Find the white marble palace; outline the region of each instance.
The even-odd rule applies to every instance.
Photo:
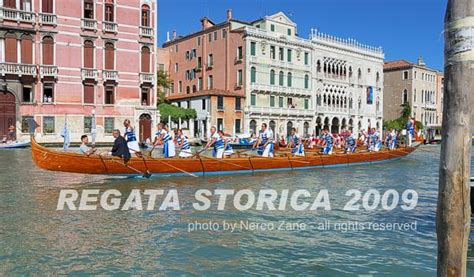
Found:
[[[244,132],[259,130],[261,122],[267,122],[277,136],[288,135],[292,127],[296,127],[300,135],[319,134],[323,128],[328,128],[334,133],[340,132],[343,128],[349,129],[356,133],[360,130],[375,127],[382,130],[383,102],[383,66],[384,56],[382,49],[363,45],[352,39],[341,39],[312,30],[308,39],[298,37],[296,25],[284,13],[280,12],[243,26],[245,42],[245,66],[246,70],[245,83],[246,99],[244,121]]]

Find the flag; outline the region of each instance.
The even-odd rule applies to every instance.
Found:
[[[96,126],[96,118],[94,114],[92,117],[92,126],[91,130],[92,138],[92,145],[95,146],[96,135],[97,131]]]

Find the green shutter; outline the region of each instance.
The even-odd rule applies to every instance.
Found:
[[[251,96],[251,105],[254,106],[256,105],[256,96],[257,95],[253,94]]]
[[[251,42],[251,55],[254,56],[256,55],[256,44],[255,42]]]
[[[275,105],[275,97],[274,96],[270,96],[270,107],[274,107]]]

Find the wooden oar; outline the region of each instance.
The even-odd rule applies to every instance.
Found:
[[[209,148],[203,148],[203,149],[197,152],[192,156],[189,158],[195,158],[193,157],[198,156],[203,152]]]
[[[168,163],[163,161],[162,159],[153,159],[152,157],[152,159],[161,163],[172,168],[188,175],[194,177],[198,177],[198,176],[194,174],[177,167],[172,165]]]
[[[133,151],[134,151],[137,156],[141,158],[142,158],[144,164],[146,169],[146,174],[150,176],[146,177],[149,178],[151,175],[148,167],[143,154],[140,152],[133,149],[129,149]]]
[[[112,158],[111,157],[110,161],[120,164],[131,170],[136,172],[143,175],[142,176],[142,177],[147,178],[147,179],[151,177],[151,174],[147,172],[142,172],[137,169],[130,166],[124,163],[118,162],[120,161],[115,160]]]
[[[202,157],[214,160],[227,164],[242,168],[247,170],[251,170],[253,169],[249,168],[236,164],[226,161],[222,159],[218,159],[213,157],[206,156],[202,156]]]

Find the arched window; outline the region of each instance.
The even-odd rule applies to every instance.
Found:
[[[255,67],[251,67],[251,83],[255,83],[256,81],[256,69]]]
[[[28,64],[32,64],[32,58],[33,48],[32,37],[29,35],[23,35],[21,38],[21,63]]]
[[[141,72],[148,73],[150,72],[150,48],[146,46],[143,46],[141,50]]]
[[[284,85],[284,75],[283,71],[280,71],[279,74],[279,85],[282,86]]]
[[[305,89],[308,89],[309,87],[309,75],[306,74],[305,76],[304,85]]]
[[[290,71],[287,76],[287,86],[290,87],[292,86],[292,74]]]
[[[5,62],[17,63],[17,38],[15,34],[13,33],[7,33],[5,36]]]
[[[309,134],[309,124],[308,122],[304,122],[303,129],[303,135],[306,136]]]
[[[146,27],[150,27],[150,7],[147,5],[142,5],[141,12],[141,26]]]
[[[94,0],[84,0],[84,6],[83,4],[84,12],[83,10],[84,16],[84,18],[89,19],[94,19]]]
[[[48,65],[53,65],[54,63],[54,41],[52,37],[50,36],[44,36],[42,40],[42,54],[43,64]]]
[[[275,85],[275,70],[271,69],[273,70],[270,70],[270,85]]]
[[[321,72],[321,63],[319,59],[317,62],[317,72]]]
[[[408,103],[408,93],[407,89],[405,89],[402,94],[402,104],[404,104]]]
[[[198,90],[197,89],[196,85],[193,85],[192,90],[193,94],[194,93]]]
[[[190,94],[190,88],[188,85],[186,88],[186,93],[189,94]]]
[[[111,43],[109,42],[105,44],[105,69],[109,70],[113,70],[114,69],[115,61],[114,63],[115,58],[115,54],[114,45]]]
[[[87,39],[84,43],[84,61],[83,61],[85,69],[86,68],[94,68],[94,44],[92,41],[88,40]]]
[[[255,120],[251,120],[249,125],[250,129],[253,133],[253,134],[257,134],[257,124]]]

